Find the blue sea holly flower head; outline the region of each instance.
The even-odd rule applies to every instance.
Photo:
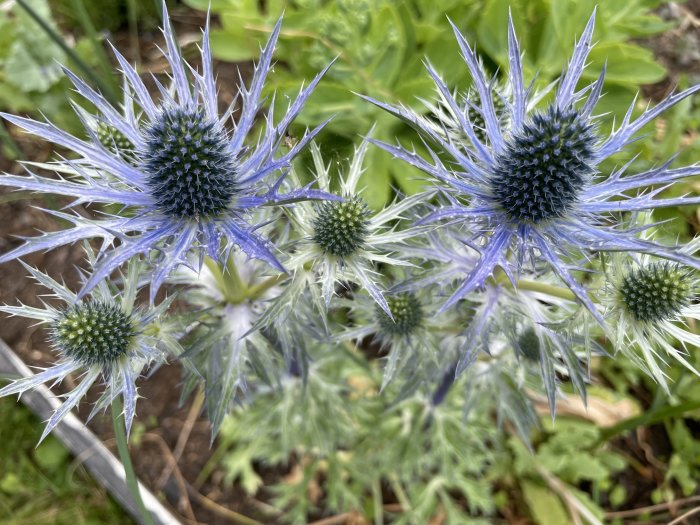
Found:
[[[114,53],[124,75],[127,91],[136,108],[129,102],[122,113],[118,111],[101,95],[67,69],[66,73],[78,92],[100,112],[91,122],[84,120],[89,139],[83,140],[63,131],[51,123],[5,114],[4,118],[23,129],[77,153],[77,160],[61,160],[56,164],[60,171],[70,170],[73,176],[57,180],[30,173],[28,177],[7,175],[0,177],[0,184],[15,188],[75,197],[75,204],[104,203],[122,205],[126,211],[118,215],[103,215],[86,223],[83,218],[75,218],[73,228],[30,239],[27,243],[0,257],[1,263],[38,250],[50,249],[82,239],[101,237],[108,243],[118,237],[119,245],[104,252],[78,296],[82,297],[121,264],[139,254],[159,253],[151,281],[151,299],[173,269],[184,262],[192,251],[218,258],[236,245],[249,256],[261,260],[283,271],[271,245],[249,221],[252,212],[262,206],[278,206],[305,199],[322,198],[326,195],[307,186],[281,193],[286,170],[292,160],[318,132],[324,124],[307,133],[284,154],[276,156],[288,127],[297,115],[327,69],[323,70],[290,104],[286,113],[275,123],[271,108],[266,116],[264,128],[253,144],[248,139],[263,103],[261,96],[266,77],[271,68],[273,51],[279,35],[282,19],[277,22],[256,66],[250,86],[246,88],[242,80],[237,99],[223,114],[219,114],[209,38],[209,20],[206,25],[201,52],[202,68],[201,73],[184,63],[163,3],[165,47],[163,54],[169,65],[171,85],[166,88],[154,77],[160,99],[154,100],[136,71],[115,48]],[[227,128],[238,103],[241,109],[237,121]]]
[[[410,263],[397,256],[406,241],[417,234],[418,228],[400,228],[398,224],[408,218],[408,213],[416,206],[430,198],[430,193],[408,197],[399,196],[394,202],[377,212],[371,211],[363,197],[363,188],[358,188],[360,177],[366,168],[364,162],[369,142],[365,139],[354,153],[345,172],[340,174],[340,196],[343,200],[318,202],[303,202],[286,210],[292,223],[303,236],[302,241],[292,240],[296,248],[285,264],[296,281],[300,282],[306,278],[313,296],[322,297],[325,308],[329,307],[337,285],[342,282],[355,283],[366,289],[378,306],[390,315],[390,308],[384,295],[376,265],[409,266]],[[310,147],[314,163],[314,174],[320,189],[329,192],[331,183],[330,165],[325,164],[319,147],[313,142]],[[308,280],[310,273],[315,276],[313,281]],[[297,289],[292,283],[290,289]]]
[[[70,410],[77,405],[93,384],[101,378],[104,382],[104,389],[88,418],[110,405],[117,396],[122,395],[127,436],[134,418],[138,395],[135,381],[151,365],[164,363],[168,354],[178,354],[182,351],[177,342],[177,334],[172,332],[173,328],[163,317],[172,300],[167,300],[154,307],[142,308],[135,306],[135,300],[144,264],[133,258],[128,265],[126,276],[122,276],[123,290],[118,290],[111,281],[99,281],[88,298],[80,299],[70,290],[47,275],[23,263],[25,268],[39,284],[51,290],[52,296],[64,306],[44,305],[43,309],[24,305],[14,306],[0,306],[2,312],[35,320],[46,327],[51,345],[60,357],[56,364],[32,376],[15,380],[0,390],[0,397],[22,393],[44,383],[58,383],[70,374],[81,373],[81,379],[77,387],[66,395],[66,400],[51,416],[40,439],[41,442]]]
[[[478,136],[478,127],[430,65],[425,66],[441,94],[458,117],[467,141],[454,139],[452,134],[440,133],[407,108],[393,106],[368,98],[371,102],[408,122],[420,131],[431,153],[429,161],[407,148],[372,140],[378,145],[400,159],[424,171],[438,181],[448,202],[424,218],[423,222],[445,221],[455,230],[473,232],[473,242],[479,246],[482,256],[443,307],[447,308],[484,284],[498,266],[514,281],[524,262],[546,263],[592,313],[601,325],[605,323],[582,285],[573,275],[574,265],[569,261],[594,252],[617,251],[648,253],[700,269],[700,261],[676,249],[638,238],[638,230],[614,224],[615,214],[699,203],[700,197],[663,198],[660,192],[674,182],[700,173],[699,165],[673,169],[667,164],[637,174],[627,174],[631,161],[607,177],[598,172],[600,164],[632,143],[637,132],[671,106],[700,91],[700,84],[673,95],[633,119],[634,102],[618,126],[606,138],[600,135],[594,111],[603,89],[605,67],[595,82],[577,90],[590,49],[595,17],[594,12],[576,46],[567,68],[560,79],[552,101],[545,108],[532,108],[529,103],[533,92],[523,79],[520,48],[511,18],[509,28],[509,96],[495,93],[497,82],[488,80],[474,51],[454,24],[453,29],[478,97],[470,106],[480,115],[485,133],[483,139]],[[507,115],[498,115],[494,99],[500,96]]]

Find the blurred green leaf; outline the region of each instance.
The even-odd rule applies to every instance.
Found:
[[[606,80],[610,83],[632,86],[638,86],[655,83],[663,79],[667,73],[666,69],[655,61],[653,53],[647,49],[631,44],[619,42],[612,43],[602,43],[594,47],[589,56],[589,61],[598,71],[607,60]],[[589,72],[587,76],[593,78],[593,74]]]
[[[53,436],[49,436],[34,452],[35,459],[40,466],[46,469],[53,470],[66,463],[66,462],[69,457],[69,453]]]
[[[7,472],[0,480],[0,490],[1,490],[9,494],[17,494],[21,492],[26,488],[20,479],[16,474],[12,472]]]
[[[5,79],[24,92],[36,91],[45,92],[60,79],[63,73],[59,62],[63,60],[63,53],[50,46],[44,48],[43,57],[29,51],[34,47],[21,40],[17,40],[12,46],[4,65]],[[52,49],[56,52],[52,55],[48,50]],[[41,46],[36,46],[41,50]]]
[[[563,504],[559,498],[549,489],[534,482],[524,481],[521,485],[525,499],[532,517],[538,525],[569,525],[571,520],[565,509]]]

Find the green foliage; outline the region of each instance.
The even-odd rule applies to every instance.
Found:
[[[526,480],[522,484],[523,496],[530,510],[533,519],[539,525],[566,525],[570,522],[570,518],[560,498],[556,495],[548,488],[538,483]]]
[[[62,75],[58,62],[66,61],[62,51],[39,27],[19,5],[15,4],[10,11],[0,10],[0,107],[14,112],[33,111],[40,107],[51,116],[59,116],[65,108],[64,93],[66,86],[60,82]],[[30,4],[53,28],[57,28],[51,16],[48,2],[44,0],[30,0]]]
[[[127,26],[130,17],[137,18],[140,26],[155,29],[160,25],[160,1],[148,0],[143,1],[131,0],[82,0],[89,16],[97,29],[113,32],[123,29]],[[65,21],[66,26],[77,27],[81,25],[81,21],[74,8],[76,0],[53,0],[53,5],[56,16]],[[169,7],[175,2],[167,1]],[[135,9],[136,13],[130,13],[130,9]]]
[[[44,114],[58,125],[69,130],[79,129],[79,122],[70,106],[66,92],[70,91],[70,83],[62,73],[61,64],[70,65],[66,55],[59,45],[43,30],[19,4],[14,3],[9,10],[0,10],[0,110],[16,113]],[[48,0],[26,0],[29,5],[54,31],[58,31],[58,27],[53,17]],[[89,65],[94,65],[96,59],[91,43],[83,38],[75,44],[74,49],[78,56]]]
[[[4,79],[14,87],[24,92],[30,92],[34,91],[44,93],[57,83],[62,74],[59,63],[65,61],[65,56],[61,50],[29,15],[23,9],[15,7],[13,20],[5,14],[0,27],[5,38],[10,35],[10,45],[5,51],[3,66]],[[55,24],[52,19],[48,2],[41,0],[30,0],[30,4],[40,16],[56,29]]]
[[[0,428],[0,522],[6,525],[122,525],[131,521],[119,508],[71,458],[68,451],[51,435],[37,448],[36,444],[43,425],[27,410],[18,406],[14,399],[1,399],[0,404],[0,418],[3,422]]]
[[[259,45],[284,9],[285,18],[276,58],[282,64],[271,78],[270,89],[279,92],[275,102],[283,107],[302,79],[310,79],[334,57],[339,59],[319,86],[297,123],[303,126],[314,126],[324,119],[334,116],[323,137],[325,151],[342,158],[350,154],[350,147],[376,123],[375,138],[387,141],[419,142],[405,125],[363,101],[355,94],[364,94],[389,102],[400,102],[419,109],[418,99],[431,99],[435,89],[425,70],[423,60],[429,60],[452,87],[462,89],[468,86],[469,78],[448,23],[448,17],[474,42],[491,72],[507,70],[507,33],[493,29],[505,27],[510,7],[524,52],[526,78],[534,78],[538,73],[538,87],[545,86],[561,73],[572,50],[576,33],[581,31],[581,24],[598,4],[599,14],[594,40],[598,42],[590,57],[592,65],[583,75],[586,82],[595,79],[607,59],[608,80],[601,108],[621,117],[641,84],[655,83],[665,77],[665,69],[655,61],[652,52],[628,41],[632,38],[652,35],[670,27],[649,11],[660,4],[659,0],[628,0],[562,2],[550,0],[523,1],[505,0],[409,0],[395,1],[343,0],[335,2],[324,0],[213,0],[211,9],[220,16],[222,27],[212,33],[213,51],[218,58],[236,62],[253,60],[258,56]],[[400,163],[393,163],[386,153],[373,148],[368,155],[368,169],[360,184],[369,187],[370,206],[379,207],[390,197],[392,185],[409,194],[421,187],[423,178],[416,170]],[[204,10],[209,6],[209,0],[186,0],[189,5]]]
[[[422,394],[416,394],[398,403],[391,388],[379,395],[380,371],[360,353],[342,347],[335,355],[318,358],[305,386],[297,377],[283,380],[272,403],[267,395],[259,396],[225,421],[219,436],[223,453],[221,463],[227,483],[237,482],[251,495],[263,488],[261,473],[271,468],[282,475],[274,485],[264,487],[275,495],[272,502],[288,523],[307,523],[320,515],[355,511],[378,524],[382,518],[397,524],[424,524],[442,515],[448,524],[490,524],[504,506],[511,505],[540,525],[568,524],[572,521],[561,495],[548,486],[548,477],[554,477],[578,504],[600,518],[603,513],[600,505],[583,488],[594,486],[596,497],[623,504],[626,491],[615,483],[615,475],[627,466],[625,459],[599,440],[600,431],[593,422],[563,417],[533,437],[533,449],[528,449],[519,437],[499,426],[489,411],[490,402],[485,396],[466,412],[465,399],[458,383],[442,404],[434,408]],[[397,501],[401,510],[385,507],[387,501]]]
[[[638,372],[629,361],[622,359],[604,362],[600,372],[608,383],[622,393],[644,391],[650,393],[650,405],[641,415],[619,423],[616,427],[604,430],[601,435],[602,440],[610,441],[622,433],[633,433],[642,426],[661,425],[670,444],[668,455],[660,455],[657,459],[665,465],[664,482],[654,491],[652,498],[655,503],[672,501],[681,496],[689,496],[697,491],[700,474],[700,438],[697,431],[700,420],[700,386],[696,377],[689,375],[683,367],[677,365],[669,368],[668,373],[671,380],[671,397],[667,396],[659,385],[647,376]],[[700,349],[694,348],[686,358],[695,366],[700,365]]]
[[[679,485],[684,496],[689,496],[696,491],[700,477],[700,442],[690,429],[688,424],[697,425],[697,419],[691,423],[680,419],[666,422],[666,428],[674,453],[670,456],[669,467],[666,476],[667,482],[675,482]]]

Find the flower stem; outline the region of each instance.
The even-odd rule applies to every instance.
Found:
[[[143,518],[143,522],[147,525],[155,525],[153,518],[146,508],[140,493],[138,481],[135,474],[132,462],[130,457],[127,443],[121,399],[117,396],[111,404],[114,431],[121,462],[124,468],[126,481],[135,502]]]
[[[276,276],[270,277],[254,285],[249,287],[248,292],[248,297],[253,300],[257,299],[265,292],[271,288],[279,284],[289,277],[287,274],[282,273]]]
[[[516,281],[515,286],[517,290],[524,290],[537,292],[549,295],[555,297],[575,302],[578,300],[576,296],[570,289],[542,282],[522,279]],[[510,282],[505,272],[499,268],[495,268],[493,280],[498,284],[509,284]],[[597,298],[591,297],[592,302],[598,302]]]
[[[575,294],[569,289],[545,283],[528,280],[517,280],[517,288],[521,290],[525,290],[543,293],[555,297],[561,298],[566,300],[575,301],[577,300]]]

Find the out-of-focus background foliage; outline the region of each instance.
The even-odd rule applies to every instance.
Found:
[[[177,373],[152,377],[142,386],[146,404],[131,446],[138,472],[190,523],[446,524],[493,523],[555,525],[596,521],[616,524],[667,523],[700,505],[700,380],[675,365],[669,370],[674,383],[670,397],[623,359],[595,362],[591,372],[594,385],[587,409],[574,401],[562,405],[556,424],[551,423],[543,400],[541,424],[529,451],[509,426],[500,427],[490,409],[473,410],[465,420],[463,390],[453,389],[445,403],[432,414],[427,400],[414,397],[394,404],[395,391],[378,395],[381,378],[376,358],[343,346],[333,359],[319,364],[307,386],[289,382],[280,392],[259,398],[233,414],[210,450],[204,424],[185,434],[187,409],[177,410]],[[593,80],[607,60],[608,73],[600,128],[609,128],[639,93],[638,109],[665,96],[672,88],[700,82],[700,1],[666,2],[658,0],[210,0],[168,2],[185,56],[193,56],[209,5],[214,20],[212,37],[224,103],[234,91],[238,67],[245,79],[262,43],[282,11],[286,15],[267,94],[281,105],[335,56],[339,58],[296,124],[295,133],[335,116],[318,140],[327,156],[341,161],[376,122],[375,137],[420,144],[409,128],[359,99],[356,92],[418,108],[435,93],[422,63],[428,59],[454,89],[467,89],[470,83],[447,20],[452,20],[484,56],[484,66],[495,75],[507,65],[506,26],[510,7],[525,56],[525,73],[542,89],[561,72],[590,13],[598,5],[594,51],[584,80]],[[160,43],[158,3],[147,0],[5,0],[0,3],[0,110],[46,117],[78,134],[82,131],[69,103],[73,95],[57,61],[68,65],[118,103],[119,79],[105,41],[110,40],[146,72],[163,73],[163,64],[154,49]],[[0,403],[0,524],[73,523],[124,523],[126,519],[76,466],[55,440],[33,449],[41,424],[8,399]],[[679,164],[700,161],[700,101],[688,99],[666,114],[639,143],[639,165],[658,164],[680,151]],[[376,208],[398,192],[413,193],[422,186],[421,175],[374,148],[363,181]],[[0,123],[4,170],[17,171],[16,158],[39,160],[57,153]],[[0,324],[0,334],[29,362],[38,364],[49,354],[41,337],[30,338],[30,326]],[[0,193],[0,208],[13,209],[2,222],[1,237],[36,225],[28,203],[9,193]],[[670,209],[658,218],[676,219],[665,226],[666,235],[688,239],[698,231],[696,209]],[[162,481],[161,472],[184,435],[186,452],[179,456],[179,482]],[[42,262],[55,274],[70,273],[72,258]],[[680,194],[700,189],[695,181],[667,190]],[[23,279],[19,265],[15,276],[0,268],[2,283]],[[31,203],[56,208],[60,203],[35,198]],[[696,348],[688,361],[700,368],[700,352]],[[510,378],[503,377],[503,396],[511,394]],[[17,293],[6,291],[0,299],[14,303]],[[108,441],[110,435],[98,423],[94,429]],[[700,514],[678,523],[699,523]]]

